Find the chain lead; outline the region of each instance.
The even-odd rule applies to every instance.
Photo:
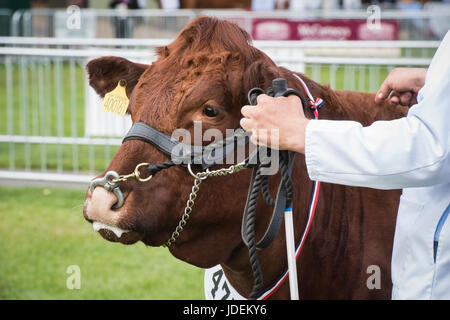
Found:
[[[181,219],[178,225],[168,241],[162,246],[166,247],[170,247],[176,240],[179,236],[187,222],[193,209],[199,188],[200,185],[203,180],[202,179],[198,179],[196,178],[192,187],[191,192],[187,201],[185,209]]]
[[[194,174],[190,164],[188,164],[188,171],[194,178],[194,182],[181,219],[167,242],[162,246],[169,247],[176,241],[190,217],[200,186],[201,182],[211,176],[223,176],[241,171],[246,168],[245,160],[235,165],[232,165],[227,168],[223,168],[211,171],[208,170]],[[135,168],[134,172],[127,175],[121,175],[117,178],[111,180],[112,183],[117,184],[128,180],[134,178],[141,182],[147,182],[152,178],[152,174],[145,178],[140,177],[140,169],[143,165],[148,167],[149,163],[140,163]]]
[[[211,171],[208,170],[194,174],[192,171],[190,164],[188,164],[188,169],[190,173],[194,178],[194,183],[192,187],[191,192],[187,201],[185,209],[180,221],[169,239],[163,246],[168,248],[174,243],[179,236],[187,222],[193,209],[194,204],[202,182],[204,180],[211,176],[224,176],[228,174],[232,174],[240,171],[246,168],[244,161],[235,165],[231,165],[231,166],[227,168],[223,168]]]

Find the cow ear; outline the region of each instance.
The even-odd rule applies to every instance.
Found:
[[[89,83],[101,97],[115,88],[120,80],[126,80],[127,85],[126,88],[127,97],[129,98],[142,73],[149,67],[149,65],[136,63],[120,57],[102,57],[90,61],[86,67],[87,72],[89,76]]]
[[[244,73],[244,85],[246,92],[253,88],[258,87],[265,90],[272,85],[272,80],[276,78],[280,77],[280,71],[272,61],[268,58],[254,62],[248,67]]]

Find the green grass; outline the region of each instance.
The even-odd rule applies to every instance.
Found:
[[[63,145],[49,144],[45,145],[41,144],[7,143],[0,143],[0,168],[9,168],[12,162],[14,167],[20,169],[24,168],[28,169],[45,170],[53,171],[58,170],[64,171],[86,173],[101,172],[108,166],[110,161],[117,150],[119,146],[111,146]],[[89,161],[92,157],[93,161]]]
[[[66,190],[46,188],[10,188],[0,187],[0,299],[203,299],[203,270],[184,263],[171,256],[167,249],[147,247],[141,243],[129,246],[108,242],[100,237],[82,217],[82,208],[85,190]],[[81,272],[81,289],[67,289],[66,282],[70,274],[65,273],[70,265],[79,265]]]

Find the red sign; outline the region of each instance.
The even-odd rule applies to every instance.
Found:
[[[342,20],[303,20],[277,19],[254,19],[252,26],[252,35],[254,40],[398,40],[398,31],[399,29],[397,21],[391,20],[386,20],[382,21],[377,25],[367,23],[366,20],[356,20],[352,19]]]

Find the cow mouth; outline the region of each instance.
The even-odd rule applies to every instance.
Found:
[[[137,242],[143,238],[143,235],[137,232],[130,230],[126,230],[113,226],[111,226],[99,221],[93,221],[92,225],[94,230],[100,234],[103,238],[111,242],[119,242],[123,244],[133,244]]]
[[[95,232],[96,231],[97,231],[105,229],[110,231],[113,232],[116,237],[119,238],[123,235],[122,234],[130,232],[130,230],[124,230],[120,228],[108,225],[99,221],[94,221],[92,225]]]

